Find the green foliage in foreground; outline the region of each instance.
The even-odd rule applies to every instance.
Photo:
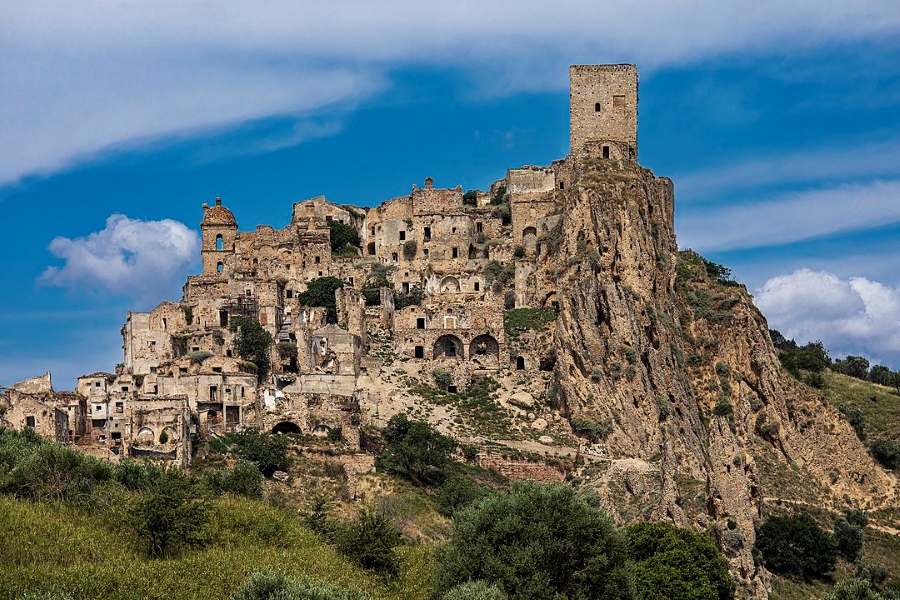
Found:
[[[471,581],[459,585],[453,588],[444,596],[443,600],[507,600],[508,596],[500,589],[483,581]]]
[[[398,576],[388,581],[367,572],[346,559],[302,526],[293,514],[259,502],[236,497],[210,500],[210,518],[205,528],[206,546],[187,549],[165,560],[149,559],[116,505],[129,505],[131,495],[113,497],[90,511],[59,502],[22,502],[0,495],[0,562],[3,566],[0,581],[0,598],[17,598],[29,592],[32,598],[116,598],[120,600],[201,600],[232,597],[251,573],[264,568],[281,570],[287,577],[357,589],[377,600],[421,600],[429,597],[431,582],[430,549],[424,546],[397,548]],[[58,595],[41,595],[54,589]]]
[[[736,585],[728,571],[728,562],[718,551],[712,539],[707,535],[676,527],[668,523],[653,523],[639,522],[626,529],[631,556],[635,563],[637,598],[644,600],[660,600],[671,598],[686,600],[729,600],[733,598]]]
[[[275,471],[287,469],[289,463],[287,452],[288,438],[281,434],[276,435],[261,432],[255,428],[246,428],[232,437],[232,447],[235,453],[242,458],[255,464],[264,475],[271,476]]]
[[[169,470],[159,479],[152,490],[136,499],[129,509],[130,520],[137,536],[146,542],[149,555],[155,558],[166,557],[173,548],[204,544],[205,539],[202,534],[209,517],[209,506],[199,484],[178,470]]]
[[[304,579],[293,579],[285,576],[283,572],[264,569],[253,573],[245,582],[231,600],[369,600],[370,597],[354,589],[338,587],[325,583],[312,583]]]
[[[501,587],[510,597],[525,600],[550,600],[561,597],[618,599],[631,598],[633,590],[625,539],[606,514],[577,498],[572,488],[561,486],[545,486],[535,483],[515,484],[510,494],[493,494],[455,516],[452,541],[436,551],[436,585],[438,593],[446,593],[456,586],[471,580],[483,580]]]
[[[766,567],[778,574],[802,576],[804,579],[823,578],[835,569],[838,550],[830,535],[821,528],[811,516],[805,513],[799,513],[794,515],[774,516],[765,521],[758,529],[755,548],[761,555]]]
[[[441,434],[425,421],[410,421],[405,414],[401,413],[390,419],[384,433],[387,448],[379,458],[381,468],[421,483],[427,483],[443,477],[443,473],[450,463],[450,456],[457,444],[453,439]]]

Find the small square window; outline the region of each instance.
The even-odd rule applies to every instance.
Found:
[[[415,346],[414,353],[415,358],[419,359],[424,358],[424,347],[422,346]]]
[[[320,256],[315,256],[314,258],[314,262],[315,264],[319,264],[320,262]]]
[[[392,252],[392,261],[394,262],[398,262],[398,253],[394,252],[393,254]]]
[[[459,252],[457,247],[453,247],[452,250],[452,258],[458,258],[458,256]]]
[[[400,231],[399,234],[399,240],[401,241],[405,241],[406,239],[406,231]]]
[[[423,317],[419,317],[421,318],[417,318],[416,327],[418,329],[425,329],[426,327],[426,319]]]

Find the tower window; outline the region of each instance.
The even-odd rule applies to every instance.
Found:
[[[431,238],[431,228],[429,227],[424,227],[423,233],[423,237],[424,241],[429,241]]]
[[[400,231],[399,234],[399,240],[401,241],[405,241],[406,239],[406,231]]]
[[[222,262],[218,262],[217,265],[217,272],[221,274],[223,272],[224,266]]]
[[[224,245],[223,236],[220,234],[216,236],[215,242],[216,246],[216,250],[219,251],[223,250]]]
[[[618,109],[624,111],[625,107],[625,95],[613,95],[613,108]]]
[[[598,102],[597,104],[596,102],[594,108],[595,112],[601,112],[601,103]]]
[[[458,258],[458,256],[459,252],[457,247],[453,247],[452,250],[452,258]]]
[[[602,155],[604,159],[609,159],[610,157],[610,150],[609,146],[603,146],[602,151]]]

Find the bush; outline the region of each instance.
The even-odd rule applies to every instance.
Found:
[[[209,507],[205,500],[201,489],[194,480],[177,470],[170,470],[165,472],[157,482],[152,491],[141,496],[128,508],[129,519],[136,533],[147,545],[148,554],[154,558],[163,558],[181,546],[202,545],[206,542],[202,533],[209,519]]]
[[[545,486],[534,482],[514,483],[511,493],[491,495],[470,508],[460,511],[454,518],[452,540],[436,551],[436,592],[446,593],[458,585],[474,580],[482,580],[495,585],[511,597],[538,600],[561,598],[632,598],[632,585],[629,573],[627,547],[624,537],[606,514],[577,498],[572,488],[558,485]]]
[[[857,408],[849,406],[841,402],[838,406],[838,410],[847,417],[857,436],[861,441],[865,441],[866,437],[865,428],[865,417],[861,410]]]
[[[263,475],[254,463],[247,460],[239,460],[230,470],[209,470],[204,473],[207,484],[213,491],[221,493],[228,493],[238,496],[256,499],[261,499],[263,495]]]
[[[428,423],[421,421],[411,421],[402,413],[390,418],[384,434],[387,449],[379,458],[379,464],[384,470],[410,478],[420,483],[429,483],[442,478],[444,471],[450,462],[450,455],[456,447],[456,441],[439,433]]]
[[[254,463],[263,474],[268,477],[278,470],[286,470],[288,466],[287,448],[288,440],[282,433],[277,435],[262,433],[257,428],[247,428],[234,435],[232,445],[233,450],[242,458]]]
[[[208,358],[212,357],[214,353],[207,351],[192,351],[188,356],[192,364],[197,364],[201,363]]]
[[[163,474],[163,470],[158,465],[148,462],[138,462],[131,459],[123,459],[119,464],[114,467],[113,475],[115,480],[129,490],[138,491],[147,490],[154,486]]]
[[[626,529],[631,557],[635,562],[636,587],[637,597],[643,599],[668,598],[732,600],[736,586],[728,570],[729,563],[718,551],[714,542],[708,535],[679,528],[669,523],[661,522],[657,523],[637,522]]]
[[[435,499],[439,513],[449,517],[455,516],[456,512],[489,495],[494,491],[490,488],[481,484],[468,477],[456,475],[447,478],[441,486],[436,490]]]
[[[444,369],[436,368],[432,372],[435,381],[440,387],[445,388],[452,383],[452,374],[448,371]]]
[[[403,292],[395,294],[394,303],[396,309],[400,309],[414,305],[420,305],[425,298],[425,294],[421,287],[416,285],[411,287],[409,293],[403,293]]]
[[[416,258],[417,250],[417,242],[414,240],[408,240],[403,243],[402,251],[403,255],[406,260],[411,261]]]
[[[733,407],[729,401],[722,397],[712,411],[715,416],[721,416],[729,418],[733,416],[734,411]]]
[[[354,227],[334,220],[326,221],[330,231],[330,244],[332,252],[340,252],[349,247],[361,248],[359,232]]]
[[[838,583],[829,594],[824,597],[823,600],[888,600],[883,596],[876,591],[868,580],[862,579],[853,579]]]
[[[230,329],[237,332],[234,343],[235,349],[240,357],[253,363],[257,368],[257,376],[260,381],[264,379],[268,373],[271,365],[269,351],[273,343],[273,337],[257,320],[244,317],[231,317]]]
[[[612,422],[610,420],[598,421],[590,418],[582,417],[572,417],[569,422],[576,433],[587,437],[593,442],[597,442],[605,439],[613,430]]]
[[[238,591],[232,596],[232,600],[368,600],[369,596],[352,589],[339,587],[325,583],[314,583],[304,580],[298,580],[286,577],[283,573],[266,569],[262,569],[251,574],[242,584]]]
[[[477,206],[477,190],[469,190],[463,194],[463,205],[470,206]]]
[[[356,519],[348,525],[337,536],[337,547],[339,552],[355,563],[364,568],[374,570],[380,573],[393,576],[397,574],[399,566],[398,559],[393,549],[401,543],[400,535],[387,518],[383,514],[364,510],[359,512]]]
[[[507,600],[508,596],[500,589],[483,581],[471,581],[455,586],[445,595],[443,600]]]
[[[29,439],[30,435],[18,436],[6,434],[3,441],[10,444],[4,449],[9,452],[0,462],[9,464],[11,468],[0,481],[0,491],[33,500],[86,501],[92,496],[95,485],[113,479],[113,470],[109,464],[75,449],[47,441],[35,443]]]
[[[326,308],[326,321],[330,323],[336,323],[337,319],[335,291],[344,286],[344,282],[340,279],[333,277],[320,277],[310,280],[307,284],[307,290],[296,297],[300,305],[310,307],[322,307]]]
[[[871,454],[874,459],[885,468],[892,470],[896,470],[900,465],[900,444],[888,439],[883,438],[873,442],[870,448]]]
[[[765,521],[758,530],[755,548],[761,556],[767,568],[776,573],[802,576],[805,579],[822,578],[835,569],[837,548],[832,539],[815,521],[811,516],[804,512],[788,516],[774,516]]]
[[[520,259],[525,257],[526,255],[526,251],[524,247],[522,246],[517,246],[514,250],[513,254],[514,258],[516,258]]]

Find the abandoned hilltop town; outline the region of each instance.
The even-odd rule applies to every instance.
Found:
[[[195,438],[252,426],[271,431],[326,435],[336,429],[352,444],[358,425],[391,416],[382,410],[385,389],[378,381],[386,359],[374,352],[378,340],[391,340],[391,349],[411,373],[447,372],[442,386],[451,392],[465,388],[480,376],[512,371],[535,382],[547,348],[511,341],[504,323],[506,309],[557,309],[556,289],[533,276],[535,260],[548,251],[546,240],[559,229],[558,192],[571,184],[575,160],[586,157],[618,161],[637,161],[637,71],[634,65],[571,66],[570,73],[571,155],[550,165],[511,169],[486,192],[434,187],[431,177],[407,194],[370,209],[336,205],[321,197],[294,203],[289,226],[279,230],[262,224],[249,231],[240,230],[235,215],[219,200],[202,206],[202,274],[188,276],[180,302],[164,302],[149,312],[129,312],[122,330],[124,357],[114,372],[94,372],[78,378],[75,392],[54,392],[49,373],[14,385],[5,391],[2,424],[12,428],[33,427],[41,436],[118,455],[166,458],[188,465]],[[270,373],[259,379],[256,365],[241,358],[235,349],[234,317],[254,319],[273,336]],[[310,281],[322,278],[339,278],[334,314],[324,307],[307,306],[301,301]],[[358,233],[359,247],[334,248],[331,240],[335,226],[350,226]],[[519,406],[528,410],[534,401],[520,393]]]

